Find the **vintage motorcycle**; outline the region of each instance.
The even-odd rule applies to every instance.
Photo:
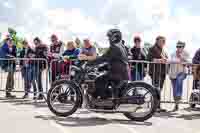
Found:
[[[98,65],[92,66],[85,62],[81,62],[81,65],[79,67],[72,65],[71,68],[71,79],[66,79],[55,81],[52,85],[48,93],[47,100],[48,106],[52,113],[58,116],[65,117],[69,116],[76,112],[78,108],[81,108],[82,106],[88,110],[93,112],[104,113],[121,113],[125,116],[131,120],[136,121],[142,122],[152,117],[157,108],[158,103],[158,99],[156,89],[150,85],[146,83],[141,81],[136,82],[128,81],[121,81],[118,85],[114,85],[113,81],[108,81],[105,86],[107,91],[111,94],[108,98],[94,97],[93,94],[95,91],[95,81],[99,78],[107,74],[109,70],[107,69],[108,63],[103,63]],[[115,94],[117,89],[118,95]]]

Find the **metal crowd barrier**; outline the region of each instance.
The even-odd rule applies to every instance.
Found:
[[[0,91],[6,91],[26,93],[39,95],[40,94],[44,95],[47,94],[49,87],[55,81],[61,79],[70,79],[71,67],[72,61],[68,61],[68,62],[61,60],[56,59],[49,62],[44,59],[27,58],[29,59],[23,58],[13,58],[11,59],[0,59]],[[132,80],[135,81],[142,80],[151,84],[156,88],[160,90],[161,96],[161,103],[174,103],[178,101],[174,100],[172,83],[171,78],[171,68],[175,68],[176,71],[176,66],[181,66],[184,70],[185,74],[187,75],[183,82],[183,90],[181,98],[178,102],[184,104],[188,104],[192,102],[190,98],[193,91],[193,79],[200,76],[200,72],[198,73],[191,70],[200,69],[200,65],[197,65],[189,63],[185,63],[179,64],[170,62],[163,64],[154,62],[130,60],[131,76]],[[23,68],[28,64],[32,64],[35,68],[32,70]],[[30,91],[28,91],[24,88],[27,88],[25,81],[29,80],[29,84],[31,84]],[[39,91],[38,81],[40,81],[42,85],[43,91]],[[34,74],[34,79],[30,79],[32,75],[30,74]],[[39,75],[39,73],[42,73],[41,81]],[[200,104],[200,101],[195,101],[196,104]],[[12,75],[14,79],[14,83],[12,83]],[[34,81],[36,86],[34,91]],[[20,65],[21,62],[24,65]],[[25,73],[26,77],[25,75],[21,73]],[[45,66],[43,69],[43,65]],[[12,68],[17,67],[14,69]],[[6,85],[7,82],[7,87]]]
[[[169,62],[164,64],[153,62],[144,61],[140,61],[130,60],[131,76],[133,81],[134,80],[142,80],[149,83],[159,90],[161,94],[161,103],[176,103],[176,102],[184,104],[191,104],[195,103],[196,104],[200,104],[200,101],[193,99],[191,99],[191,95],[193,91],[193,83],[194,77],[199,77],[200,71],[198,74],[195,70],[195,69],[199,68],[199,72],[200,70],[200,65],[188,63],[179,63]],[[177,71],[179,69],[183,69],[185,74],[186,74],[186,78],[183,81],[183,91],[181,96],[179,100],[178,101],[176,96],[175,98],[174,95],[172,83],[172,77],[174,78],[173,72]]]
[[[43,59],[35,58],[8,58],[10,59],[4,58],[0,58],[0,91],[5,92],[18,93],[22,93],[21,97],[22,96],[26,93],[36,95],[38,96],[40,93],[45,99],[45,95],[47,94],[49,86],[48,77],[48,64],[47,60]],[[41,88],[39,84],[39,82],[41,82]]]

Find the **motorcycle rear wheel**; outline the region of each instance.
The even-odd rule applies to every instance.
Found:
[[[142,82],[138,82],[134,83],[135,82],[131,83],[130,83],[128,88],[124,90],[123,95],[124,96],[129,96],[129,94],[131,90],[138,91],[137,88],[144,89],[142,90],[146,90],[146,93],[144,95],[150,94],[148,95],[152,96],[150,97],[150,101],[146,103],[148,104],[147,106],[149,107],[150,105],[148,103],[152,104],[151,105],[150,109],[150,110],[142,115],[141,116],[134,111],[133,113],[124,113],[124,116],[133,121],[143,122],[151,118],[155,112],[157,108],[158,103],[158,99],[155,89],[150,85]],[[143,108],[139,105],[135,105],[140,107],[137,108]]]

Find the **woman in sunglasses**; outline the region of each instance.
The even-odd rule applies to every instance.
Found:
[[[173,90],[173,94],[175,102],[175,106],[173,111],[177,111],[179,109],[179,105],[178,104],[182,97],[183,89],[183,82],[186,78],[187,74],[187,68],[185,64],[185,63],[189,62],[189,54],[184,50],[185,46],[185,43],[180,41],[178,41],[176,48],[177,48],[175,52],[171,55],[171,59],[172,63],[170,66],[170,71],[169,75],[172,83]]]

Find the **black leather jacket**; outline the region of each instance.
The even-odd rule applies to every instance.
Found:
[[[35,50],[36,58],[40,58],[39,59],[37,62],[37,68],[41,69],[42,70],[46,68],[48,64],[46,62],[44,59],[47,59],[47,55],[48,49],[46,45],[42,44],[38,46],[36,46]]]
[[[94,61],[92,62],[95,64],[99,64],[103,62],[108,62],[110,65],[111,66],[110,71],[110,77],[114,80],[127,80],[129,79],[128,72],[128,54],[125,47],[122,43],[119,43],[115,44],[111,44],[107,52],[101,56],[99,57]]]

